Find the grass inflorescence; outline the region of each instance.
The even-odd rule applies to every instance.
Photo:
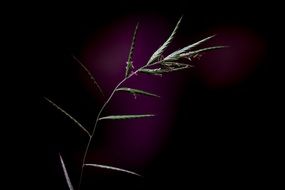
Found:
[[[82,156],[81,166],[79,178],[76,190],[81,190],[81,184],[83,180],[84,168],[87,167],[94,167],[121,172],[140,177],[141,175],[131,171],[113,166],[91,163],[86,159],[90,149],[90,146],[99,123],[103,120],[118,120],[125,119],[123,120],[142,118],[150,118],[155,116],[154,114],[146,113],[125,114],[115,115],[101,115],[115,94],[123,92],[129,93],[135,96],[138,95],[154,97],[159,99],[159,96],[153,93],[140,89],[136,89],[123,86],[125,82],[139,73],[151,75],[157,75],[161,76],[173,72],[188,69],[193,67],[193,59],[205,52],[218,49],[224,48],[227,46],[216,46],[199,49],[194,49],[214,37],[215,35],[207,37],[195,43],[189,45],[183,48],[173,52],[168,55],[163,55],[168,46],[170,45],[178,31],[182,18],[182,16],[178,21],[174,29],[168,38],[152,55],[149,59],[146,64],[136,69],[133,64],[133,59],[138,28],[139,28],[139,24],[136,25],[132,39],[126,66],[125,75],[122,80],[118,82],[118,83],[103,104],[96,117],[93,128],[89,131],[73,117],[62,108],[51,100],[45,97],[45,100],[60,111],[70,119],[77,124],[77,125],[83,132],[87,134],[89,138]],[[60,154],[59,156],[65,178],[68,186],[70,190],[74,190],[75,189],[70,179],[62,157]],[[88,74],[93,82],[95,87],[99,90],[102,95],[104,95],[103,90],[96,81],[95,78],[87,68],[75,57],[74,58]]]

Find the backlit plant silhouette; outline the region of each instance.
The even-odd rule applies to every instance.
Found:
[[[79,177],[79,182],[76,189],[80,190],[83,177],[84,169],[87,167],[95,167],[122,172],[140,177],[140,175],[134,172],[119,168],[106,165],[103,165],[92,163],[86,160],[96,129],[102,120],[123,120],[141,118],[147,118],[155,116],[154,114],[143,114],[121,115],[101,115],[113,97],[117,93],[126,92],[134,95],[138,94],[146,96],[159,97],[159,96],[141,89],[135,89],[124,86],[124,83],[129,79],[136,76],[138,74],[143,73],[141,74],[157,75],[161,76],[165,74],[186,69],[193,67],[192,62],[203,53],[212,50],[223,48],[226,46],[216,46],[199,49],[194,49],[215,36],[214,35],[201,40],[169,54],[165,56],[163,54],[174,38],[178,29],[182,18],[180,18],[170,36],[152,55],[146,64],[136,69],[133,64],[133,59],[137,32],[139,24],[136,25],[133,36],[129,53],[126,64],[125,76],[115,87],[102,106],[96,117],[95,123],[91,131],[88,131],[85,127],[62,108],[52,101],[45,97],[48,102],[64,114],[70,119],[77,124],[77,125],[89,138],[88,142],[86,145],[84,153],[82,156],[81,169]],[[75,189],[69,177],[65,164],[61,155],[59,156],[65,178],[68,186],[70,190],[74,190]],[[90,77],[97,88],[103,93],[102,90],[91,73],[79,60],[74,57]]]

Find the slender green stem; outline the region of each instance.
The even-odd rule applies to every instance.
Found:
[[[116,85],[112,92],[106,101],[103,105],[98,113],[93,129],[91,134],[89,137],[89,139],[84,152],[81,168],[80,176],[79,181],[78,190],[80,190],[85,164],[87,155],[89,151],[90,146],[93,139],[93,137],[95,133],[99,120],[100,117],[105,108],[109,103],[114,95],[118,88],[120,88],[123,83],[124,83],[133,76],[135,76],[141,69],[145,69],[145,68],[159,64],[163,62],[163,60],[160,60],[156,62],[148,65],[145,65],[141,67],[135,71],[130,74],[130,75],[126,77]]]

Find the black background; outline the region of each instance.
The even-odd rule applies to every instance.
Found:
[[[116,186],[116,188],[144,189],[172,187],[178,189],[212,187],[225,188],[266,186],[271,187],[281,178],[278,174],[279,166],[280,129],[282,125],[278,121],[280,112],[275,110],[281,107],[280,94],[282,87],[281,63],[277,53],[279,45],[278,26],[280,15],[277,5],[256,3],[251,5],[245,2],[233,3],[201,2],[181,1],[169,2],[159,1],[157,2],[97,2],[93,4],[73,3],[68,3],[64,5],[50,4],[32,5],[26,9],[20,6],[13,10],[14,14],[8,24],[12,30],[13,42],[9,43],[12,47],[12,53],[8,60],[16,61],[17,74],[8,72],[6,78],[15,97],[11,102],[16,104],[12,107],[13,115],[9,123],[17,123],[8,125],[8,139],[6,143],[12,145],[7,154],[9,159],[9,174],[12,178],[10,185],[25,186],[31,189],[67,189],[58,160],[58,152],[62,149],[66,150],[66,158],[72,151],[67,142],[72,142],[74,136],[58,129],[55,125],[70,125],[65,120],[43,101],[42,95],[58,95],[60,100],[68,102],[64,92],[70,90],[72,84],[77,84],[78,76],[77,67],[70,64],[71,60],[70,55],[78,53],[85,38],[101,27],[118,17],[136,14],[157,14],[161,15],[173,23],[183,14],[186,20],[191,20],[191,25],[197,33],[215,25],[231,25],[244,26],[253,30],[265,39],[267,45],[264,57],[256,69],[248,79],[235,86],[218,89],[208,89],[204,87],[194,77],[181,99],[175,125],[166,147],[160,154],[145,170],[145,179],[140,179],[123,176],[114,176],[94,174],[99,180],[93,183],[93,188],[105,188]],[[87,102],[92,99],[88,92],[74,95],[74,97],[83,99]],[[80,117],[87,120],[91,116],[91,112],[80,113]],[[195,102],[187,101],[188,96],[195,98]],[[72,107],[76,110],[80,105],[75,103]],[[84,92],[84,88],[76,85],[77,89]],[[61,144],[64,138],[66,144]],[[75,149],[81,149],[79,144]],[[191,116],[191,125],[188,123]],[[62,89],[62,84],[67,85]],[[187,108],[191,103],[191,109]],[[218,110],[213,111],[218,106]],[[72,160],[69,164],[74,164]]]

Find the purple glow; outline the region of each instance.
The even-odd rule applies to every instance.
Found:
[[[211,87],[223,87],[236,84],[244,80],[256,69],[257,65],[265,51],[265,44],[264,40],[255,33],[245,28],[233,27],[235,28],[222,28],[218,29],[215,33],[220,34],[213,40],[214,44],[229,45],[230,47],[221,51],[208,52],[206,56],[201,60],[201,64],[198,68],[200,75],[205,84]]]
[[[98,125],[103,128],[104,133],[102,142],[90,156],[99,163],[107,163],[128,168],[139,168],[143,169],[148,162],[152,160],[166,141],[172,121],[173,107],[178,88],[177,81],[170,76],[160,77],[140,74],[127,82],[124,86],[134,88],[142,89],[162,96],[160,99],[142,96],[137,96],[135,100],[132,95],[122,92],[114,96],[104,115],[119,114],[137,114],[152,113],[158,116],[151,118],[112,122],[106,121]],[[84,61],[95,75],[96,79],[101,85],[104,90],[108,95],[118,82],[123,79],[125,71],[126,62],[131,41],[133,31],[137,21],[128,18],[115,21],[97,34],[94,34],[95,38],[90,41],[83,53]],[[152,16],[149,19],[144,16],[144,20],[140,20],[140,26],[138,31],[135,51],[134,56],[134,65],[136,69],[146,63],[154,51],[161,45],[171,32],[172,28],[161,18]]]
[[[166,142],[173,122],[176,107],[175,106],[181,90],[181,86],[183,86],[182,78],[172,74],[161,77],[140,74],[128,81],[123,87],[128,87],[142,89],[160,95],[160,99],[138,96],[134,99],[132,95],[122,92],[116,94],[103,114],[103,115],[128,114],[146,114],[150,113],[158,115],[153,118],[119,121],[105,121],[99,124],[102,137],[96,148],[90,155],[97,163],[104,163],[129,169],[135,168],[143,170],[148,163],[157,155]],[[247,78],[254,70],[258,61],[265,49],[265,43],[255,33],[244,28],[221,28],[213,32],[209,32],[209,34],[215,33],[220,34],[214,39],[205,45],[205,47],[220,45],[229,45],[230,48],[219,51],[208,52],[201,60],[196,68],[199,76],[206,85],[210,87],[223,87],[235,84]],[[84,61],[95,75],[95,77],[108,96],[118,82],[124,78],[126,62],[131,42],[132,34],[137,21],[130,18],[117,19],[101,31],[94,34],[94,38],[89,40],[82,54]],[[172,28],[167,22],[158,16],[152,16],[148,18],[143,16],[144,20],[140,20],[140,25],[137,36],[136,46],[134,54],[134,63],[135,69],[146,63],[154,51],[161,45],[171,32]]]

